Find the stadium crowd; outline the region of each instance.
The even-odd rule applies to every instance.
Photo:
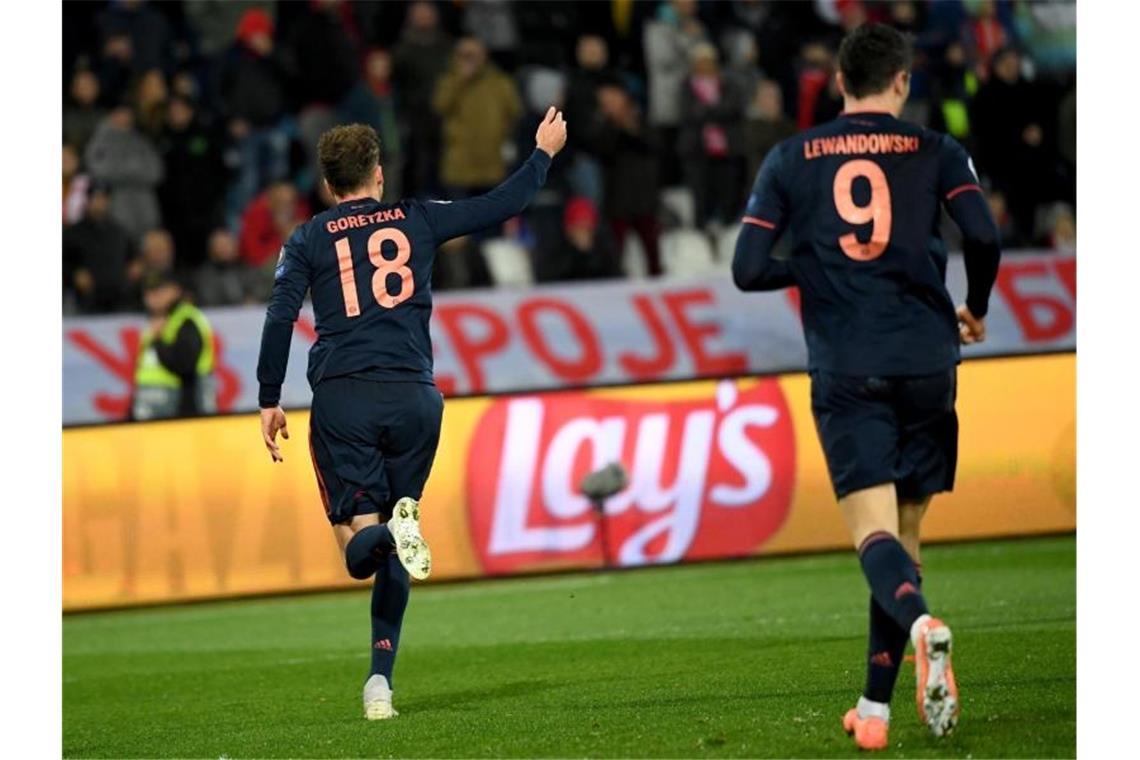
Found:
[[[832,76],[837,43],[845,31],[867,20],[888,22],[915,35],[916,61],[906,118],[952,134],[971,151],[1007,247],[1034,246],[1073,251],[1075,244],[1075,6],[1068,2],[814,0],[810,2],[717,1],[508,2],[501,0],[395,3],[118,0],[64,3],[63,210],[63,292],[66,313],[98,313],[140,309],[140,285],[150,272],[175,273],[207,307],[265,301],[278,251],[294,225],[329,205],[315,163],[317,138],[334,123],[363,122],[381,134],[386,201],[404,197],[462,198],[494,187],[531,150],[535,125],[549,103],[563,105],[571,142],[552,167],[547,187],[527,212],[500,231],[526,252],[532,277],[539,282],[622,276],[626,239],[636,239],[649,276],[663,272],[662,233],[681,227],[715,238],[733,228],[764,153],[786,136],[836,116],[843,107]],[[452,242],[438,256],[434,288],[495,285],[481,236]]]

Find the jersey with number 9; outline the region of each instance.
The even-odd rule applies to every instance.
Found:
[[[968,154],[951,138],[882,113],[850,113],[779,143],[764,159],[746,208],[744,222],[777,231],[787,243],[789,271],[800,292],[811,367],[836,372],[858,374],[925,374],[948,368],[958,361],[958,332],[954,306],[945,284],[947,250],[940,235],[941,207],[960,193],[980,191]]]

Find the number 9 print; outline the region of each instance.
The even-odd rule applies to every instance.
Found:
[[[890,190],[883,170],[875,162],[865,159],[855,159],[842,164],[836,174],[833,185],[834,201],[839,217],[853,225],[872,223],[871,237],[867,243],[860,243],[853,231],[837,239],[840,247],[849,258],[859,261],[871,261],[882,255],[889,243],[891,231],[892,217]],[[861,176],[870,182],[871,196],[868,205],[860,206],[855,203],[852,192],[854,181]]]

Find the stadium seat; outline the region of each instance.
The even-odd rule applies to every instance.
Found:
[[[712,246],[704,233],[690,229],[679,229],[661,235],[661,244],[662,265],[666,274],[676,277],[691,277],[702,276],[717,272],[718,268],[714,259]]]
[[[677,219],[681,227],[692,229],[695,225],[695,202],[694,197],[690,189],[684,186],[675,186],[666,188],[661,191],[661,202],[669,213]]]
[[[516,242],[505,238],[497,238],[486,241],[482,246],[481,251],[495,285],[512,287],[532,285],[535,281],[529,255],[526,249]]]
[[[632,279],[645,279],[648,275],[648,268],[646,262],[644,247],[639,238],[634,232],[630,231],[627,235],[622,250],[622,269],[626,276]]]

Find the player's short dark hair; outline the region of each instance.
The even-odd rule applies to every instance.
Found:
[[[342,195],[365,186],[371,179],[380,157],[380,140],[374,128],[362,123],[333,127],[321,136],[318,143],[318,158],[322,174],[335,194]]]
[[[863,98],[886,90],[899,71],[909,71],[912,65],[913,53],[911,42],[908,37],[893,27],[878,23],[866,23],[853,30],[843,39],[838,52],[839,67],[842,72],[847,93],[856,98]]]

